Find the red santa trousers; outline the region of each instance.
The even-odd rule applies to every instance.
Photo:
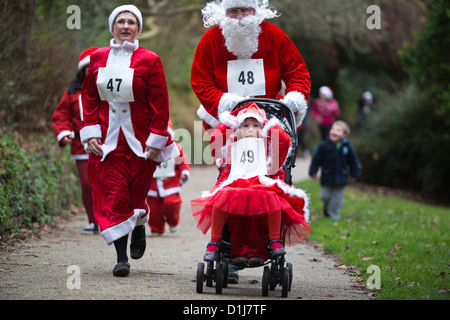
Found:
[[[182,201],[181,196],[177,193],[162,198],[160,197],[147,197],[147,202],[150,208],[150,212],[149,225],[152,232],[159,233],[161,234],[165,232],[165,225],[166,221],[169,226],[176,226],[179,224],[180,216],[180,212]]]
[[[100,228],[101,233],[108,245],[111,244],[116,240],[126,235],[133,230],[135,226],[145,224],[148,220],[149,214],[149,209],[146,200],[147,195],[156,166],[156,162],[132,155],[125,156],[121,154],[112,152],[107,156],[103,162],[100,161],[101,157],[91,154],[88,166],[88,173],[92,188],[94,203],[94,213]]]

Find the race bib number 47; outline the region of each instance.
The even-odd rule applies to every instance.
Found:
[[[230,175],[249,178],[258,175],[267,175],[267,163],[266,156],[264,139],[258,138],[244,138],[246,139],[241,139],[231,145],[231,168]]]
[[[99,68],[97,79],[97,85],[101,99],[106,101],[119,103],[132,102],[134,101],[134,97],[132,88],[133,82],[134,69],[129,68],[113,67],[106,67],[104,68]]]
[[[263,59],[242,59],[240,60],[236,60],[228,61],[228,71],[227,76],[228,92],[236,94],[244,97],[247,96],[260,96],[265,95],[265,76]]]

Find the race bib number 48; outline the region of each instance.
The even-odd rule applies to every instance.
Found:
[[[243,59],[239,60],[228,61],[228,71],[227,76],[228,92],[243,96],[261,96],[266,94],[265,89],[265,76],[263,59]]]
[[[101,99],[106,101],[119,103],[132,102],[134,101],[134,97],[132,88],[133,82],[134,69],[130,68],[114,67],[106,67],[104,68],[99,68],[97,79],[97,85]]]
[[[267,165],[265,147],[264,139],[258,138],[244,138],[246,139],[241,139],[231,145],[231,168],[230,175],[249,178],[258,175],[267,175]]]

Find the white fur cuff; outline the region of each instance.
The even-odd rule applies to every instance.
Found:
[[[221,113],[226,112],[230,112],[240,101],[244,100],[244,98],[234,94],[230,93],[224,93],[220,100],[218,108],[218,115],[219,117]]]
[[[146,142],[146,145],[149,147],[156,148],[154,149],[162,150],[165,146],[167,142],[168,138],[167,136],[162,136],[152,133],[151,133],[148,138]]]
[[[307,102],[304,95],[300,92],[296,91],[293,91],[288,93],[282,101],[289,107],[294,114],[297,113],[297,126],[300,126],[306,114],[307,110]]]
[[[86,126],[80,130],[80,138],[82,143],[85,144],[92,138],[102,138],[102,133],[101,128],[99,124],[94,125]]]

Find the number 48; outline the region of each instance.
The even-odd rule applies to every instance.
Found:
[[[252,71],[248,71],[247,74],[247,78],[245,77],[245,73],[246,72],[242,71],[239,76],[238,81],[239,82],[243,84],[241,85],[245,85],[247,81],[249,85],[254,84],[255,80],[254,77],[254,73]]]

